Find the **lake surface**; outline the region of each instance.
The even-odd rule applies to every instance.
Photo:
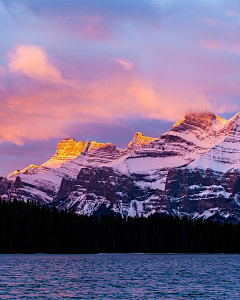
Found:
[[[70,255],[25,255],[0,255],[0,299],[240,299],[240,255],[170,255],[158,254],[154,255],[128,254]]]

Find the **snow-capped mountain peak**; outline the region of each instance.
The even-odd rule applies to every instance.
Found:
[[[206,112],[202,113],[194,113],[188,114],[182,119],[174,124],[172,129],[175,130],[186,130],[185,126],[198,128],[202,130],[207,130],[211,129],[217,131],[221,129],[227,122],[228,121],[224,119],[217,115],[210,112]]]
[[[95,211],[104,209],[132,216],[139,214],[148,215],[156,212],[196,218],[200,217],[233,218],[240,220],[240,117],[239,113],[230,119],[226,120],[210,112],[188,114],[173,125],[171,130],[157,138],[148,137],[139,132],[136,133],[126,149],[122,150],[111,143],[101,143],[94,141],[78,142],[71,138],[65,138],[58,143],[56,152],[51,159],[40,166],[31,165],[23,170],[18,170],[10,174],[8,178],[0,179],[0,192],[2,196],[13,195],[20,199],[27,198],[45,203],[55,202],[58,208],[76,209],[79,214],[91,214]]]
[[[198,127],[202,129],[204,129],[210,127],[214,125],[218,125],[220,126],[225,123],[228,122],[222,118],[211,112],[202,112],[198,113],[194,112],[196,113],[189,113],[184,116],[184,118],[176,122],[172,127],[172,129],[178,126],[183,123],[186,125],[188,124],[189,125]]]

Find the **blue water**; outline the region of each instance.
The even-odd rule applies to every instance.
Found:
[[[135,254],[91,255],[20,255],[0,255],[0,299],[240,299],[240,255],[139,255]]]

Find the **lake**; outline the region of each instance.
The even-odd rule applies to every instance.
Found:
[[[0,299],[240,299],[240,255],[207,255],[157,254],[113,254],[79,255],[46,255],[42,254],[28,255],[21,254],[5,255],[1,254],[0,259]]]

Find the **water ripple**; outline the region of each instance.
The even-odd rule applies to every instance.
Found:
[[[240,255],[134,255],[114,254],[112,255],[0,255],[0,299],[7,299],[162,299],[239,299],[240,291],[239,272]]]

